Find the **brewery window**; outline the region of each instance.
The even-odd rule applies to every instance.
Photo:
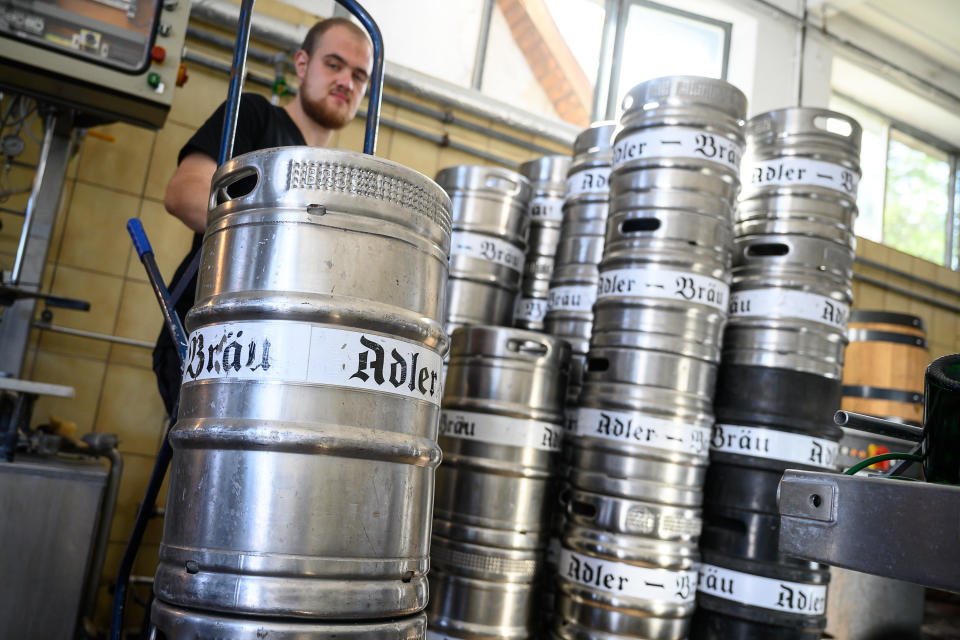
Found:
[[[858,190],[859,215],[854,229],[858,235],[883,243],[893,248],[940,265],[957,268],[957,224],[958,208],[957,153],[949,144],[895,121],[848,98],[833,94],[830,107],[853,117],[864,127],[861,149],[861,168],[863,175]]]
[[[614,67],[606,105],[607,118],[618,118],[621,112],[622,97],[634,86],[649,79],[671,75],[692,75],[726,79],[726,68],[729,56],[731,24],[644,0],[623,3],[621,26],[614,49]]]

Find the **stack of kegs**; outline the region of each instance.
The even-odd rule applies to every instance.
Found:
[[[593,323],[593,310],[599,279],[598,265],[602,257],[609,204],[609,179],[613,156],[612,140],[616,124],[612,122],[598,122],[579,134],[573,145],[574,158],[567,177],[565,200],[563,206],[563,220],[553,273],[547,300],[547,310],[544,322],[545,331],[568,341],[572,349],[570,376],[568,387],[568,407],[574,408],[580,392]]]
[[[860,126],[848,116],[820,109],[788,108],[758,115],[747,123],[748,148],[743,170],[744,192],[738,208],[730,312],[715,403],[717,422],[711,441],[711,463],[707,479],[701,549],[703,560],[693,638],[744,638],[819,639],[825,626],[826,590],[829,577],[827,567],[779,555],[777,485],[785,468],[834,469],[841,432],[832,422],[833,413],[840,407],[842,369],[854,253],[853,225],[859,166]]]
[[[565,340],[571,345],[570,373],[567,386],[565,414],[567,427],[575,421],[578,400],[583,380],[593,320],[593,310],[599,278],[598,265],[602,257],[609,201],[609,182],[613,153],[612,139],[616,124],[612,122],[600,122],[594,124],[577,136],[573,146],[573,161],[568,171],[560,237],[547,302],[547,309],[544,326],[546,332]],[[553,509],[551,537],[541,589],[543,595],[544,619],[549,621],[555,605],[556,572],[564,519],[566,492],[562,484],[567,472],[564,460],[556,493],[558,500]]]
[[[530,183],[532,190],[528,209],[530,224],[523,276],[521,295],[517,301],[514,318],[514,325],[520,328],[538,331],[544,331],[544,318],[547,311],[547,301],[561,229],[567,175],[571,161],[570,156],[554,155],[539,158],[522,164],[520,170]]]
[[[666,77],[643,83],[628,93],[620,129],[615,138],[608,221],[585,378],[575,425],[569,437],[569,498],[559,563],[559,591],[554,633],[558,638],[609,637],[673,639],[687,637],[696,594],[702,485],[706,470],[714,388],[728,301],[734,206],[739,189],[739,166],[744,144],[742,125],[746,110],[746,96],[725,81],[694,77]]]
[[[549,535],[549,511],[555,498],[551,495],[562,439],[563,403],[570,349],[564,341],[536,332],[501,327],[471,326],[454,331],[440,427],[440,445],[445,456],[438,470],[431,555],[429,624],[432,638],[484,638],[521,639],[531,637],[537,613],[534,584],[541,569]]]
[[[451,240],[450,275],[447,287],[445,315],[447,332],[451,333],[457,327],[472,324],[511,326],[524,268],[529,219],[527,208],[531,193],[529,181],[521,175],[506,169],[484,166],[461,165],[444,169],[437,174],[436,181],[449,195],[453,204],[453,232]]]
[[[286,638],[415,639],[424,637],[434,471],[442,457],[437,442],[441,389],[441,364],[448,343],[442,322],[450,236],[450,200],[434,182],[409,169],[368,155],[307,147],[287,147],[244,154],[220,166],[213,178],[213,190],[222,196],[210,212],[201,255],[196,303],[185,319],[190,335],[181,391],[179,420],[169,436],[173,451],[152,618],[159,638],[181,640],[200,638]],[[261,176],[250,193],[232,198],[227,187],[250,175]]]

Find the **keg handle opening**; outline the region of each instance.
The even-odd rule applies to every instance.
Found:
[[[228,172],[215,181],[211,190],[209,209],[211,210],[231,200],[247,197],[257,191],[261,183],[260,173],[255,167],[244,166],[235,171]],[[230,189],[243,180],[251,177],[255,179],[252,185],[244,185],[240,191]]]
[[[621,233],[625,234],[632,233],[653,232],[660,228],[661,224],[661,219],[654,217],[641,217],[628,219],[623,221],[620,226]]]
[[[766,257],[781,257],[789,254],[791,247],[784,243],[758,243],[749,245],[746,249],[746,256],[751,257],[763,258]]]
[[[610,363],[607,358],[588,358],[587,369],[590,372],[601,372],[609,370]]]
[[[572,514],[591,521],[596,519],[598,512],[596,505],[581,500],[576,499],[569,501],[569,510]]]
[[[508,350],[518,353],[533,356],[537,358],[548,355],[550,351],[550,346],[548,343],[530,339],[523,340],[511,339],[506,342]]]
[[[519,183],[504,176],[498,175],[488,175],[484,181],[485,186],[490,188],[512,193],[518,193],[522,187]]]

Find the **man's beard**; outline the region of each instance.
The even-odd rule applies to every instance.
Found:
[[[307,91],[302,91],[299,96],[303,110],[307,115],[318,124],[326,129],[337,130],[342,128],[352,119],[352,115],[329,107],[327,105],[326,99],[317,102],[311,101],[305,98]]]

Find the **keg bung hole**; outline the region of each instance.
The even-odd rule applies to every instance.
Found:
[[[621,225],[621,233],[651,232],[660,228],[662,222],[657,218],[633,218],[624,221]]]
[[[810,501],[811,505],[815,508],[819,508],[822,503],[822,497],[818,494],[812,494],[810,497]]]
[[[407,583],[411,581],[415,574],[416,573],[412,570],[411,570],[404,573],[401,578],[402,582]]]
[[[602,372],[608,370],[610,364],[608,359],[604,358],[588,358],[587,369],[591,372]]]
[[[753,244],[747,247],[746,254],[751,257],[774,257],[787,255],[790,251],[789,245],[781,243],[761,243],[757,244]]]
[[[570,503],[570,510],[576,515],[593,520],[597,514],[597,510],[596,506],[582,501],[575,500]]]
[[[814,125],[822,130],[842,136],[849,137],[853,131],[852,125],[847,121],[843,119],[832,117],[818,116],[814,118]]]

